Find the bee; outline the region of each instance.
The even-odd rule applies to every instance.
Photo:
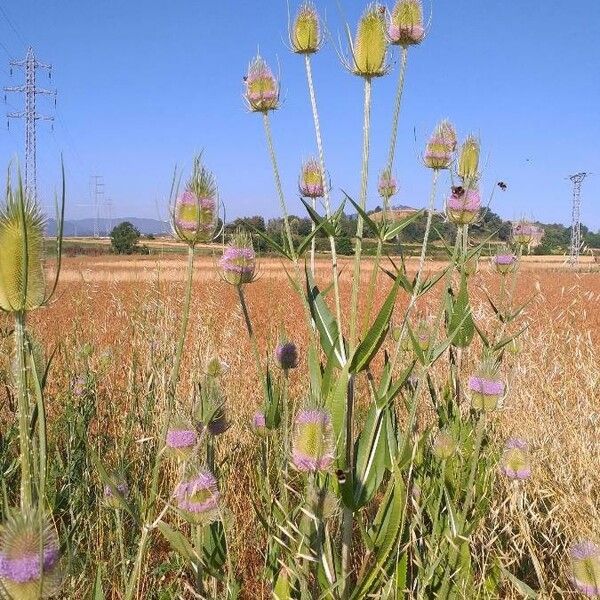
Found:
[[[243,80],[245,83],[248,79],[248,76],[246,75],[243,76]]]
[[[501,181],[500,180],[497,184],[499,188],[503,191],[506,191],[507,187],[507,185],[505,182]]]
[[[347,478],[346,479],[346,474],[342,469],[338,469],[335,473],[339,484],[343,486],[346,482]]]
[[[385,14],[386,10],[386,7],[384,5],[380,5],[379,7],[379,11],[381,14]]]
[[[454,196],[461,197],[464,195],[465,191],[465,189],[461,186],[452,186],[452,192]]]

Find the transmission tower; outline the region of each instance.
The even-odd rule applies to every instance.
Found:
[[[581,185],[588,173],[586,172],[580,172],[568,177],[573,183],[572,227],[571,232],[570,251],[569,264],[572,266],[578,263],[580,251],[582,243],[581,236],[581,230],[580,211],[581,201],[580,197],[581,189]]]
[[[100,214],[100,207],[104,202],[104,181],[102,175],[92,175],[90,178],[91,187],[94,210],[94,238],[100,238],[100,228],[99,224]]]
[[[25,84],[20,86],[12,86],[3,88],[5,92],[25,93],[25,110],[18,112],[7,113],[8,118],[25,118],[25,190],[27,197],[37,202],[37,159],[36,124],[38,120],[54,121],[54,117],[37,113],[36,108],[36,98],[38,94],[54,96],[56,104],[56,91],[42,88],[36,86],[36,73],[38,69],[47,69],[50,79],[52,66],[38,61],[35,57],[33,48],[29,47],[25,60],[10,60],[11,72],[13,67],[23,68],[25,73]]]

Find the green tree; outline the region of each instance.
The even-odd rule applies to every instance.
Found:
[[[117,254],[131,254],[136,252],[138,243],[141,235],[139,231],[132,223],[125,221],[114,227],[110,234],[112,250]]]

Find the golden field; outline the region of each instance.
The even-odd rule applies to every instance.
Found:
[[[516,295],[519,302],[530,300],[522,319],[529,327],[522,336],[522,351],[510,359],[509,390],[505,408],[495,416],[498,440],[517,435],[530,441],[535,466],[533,476],[519,492],[503,482],[492,511],[477,535],[483,564],[487,559],[486,550],[498,535],[519,540],[507,555],[507,562],[530,551],[523,540],[532,539],[551,597],[574,597],[566,579],[566,551],[574,539],[600,537],[600,324],[600,273],[589,263],[576,272],[562,266],[563,259],[526,258],[522,262]],[[104,257],[65,258],[57,294],[50,305],[31,314],[30,325],[49,351],[58,348],[50,375],[49,420],[61,418],[63,396],[84,368],[95,372],[96,406],[86,434],[91,444],[98,438],[120,440],[128,424],[127,415],[143,404],[149,377],[167,377],[181,312],[185,258],[177,255],[154,257]],[[192,381],[198,378],[209,358],[216,355],[230,366],[223,379],[231,428],[221,437],[219,454],[224,463],[223,485],[233,524],[232,551],[246,585],[244,598],[269,598],[258,582],[262,561],[259,530],[252,513],[246,465],[255,439],[248,422],[261,401],[261,391],[235,290],[219,278],[215,259],[202,257],[196,263],[194,291],[179,400],[185,404]],[[301,306],[278,259],[261,260],[259,280],[247,286],[247,300],[262,352],[270,353],[280,332],[298,343],[301,355],[307,344],[307,332]],[[477,324],[492,327],[492,313],[484,293],[495,294],[498,289],[498,277],[484,261],[470,281]],[[109,569],[112,558],[109,521],[99,519],[86,538],[88,546]],[[169,550],[156,535],[159,552],[152,552],[139,598],[163,598],[150,592]],[[299,404],[307,393],[308,375],[302,364],[291,374],[291,396]],[[66,597],[86,597],[93,572],[74,577]],[[154,427],[132,429],[140,449],[159,432],[160,411],[158,407]],[[342,263],[341,289],[345,298],[350,296],[351,262],[345,258]],[[329,261],[317,261],[317,279],[325,283],[329,278]],[[380,274],[376,304],[384,297],[391,280]],[[465,378],[478,356],[471,355],[464,361]],[[363,274],[365,289],[372,265],[364,260]],[[98,476],[91,472],[87,484],[100,487]],[[177,577],[176,570],[167,570],[162,576],[165,581]],[[131,464],[131,485],[135,487],[136,464]],[[116,458],[109,451],[102,458],[108,465]],[[443,267],[440,263],[429,263],[429,271]],[[0,403],[5,406],[6,392],[0,391]],[[423,314],[434,307],[424,305],[418,308]],[[405,296],[399,302],[398,310],[407,305]],[[83,350],[88,343],[93,347],[91,353]]]

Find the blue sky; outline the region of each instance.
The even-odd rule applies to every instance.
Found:
[[[43,203],[49,203],[58,180],[60,151],[64,152],[68,182],[68,217],[90,216],[89,177],[101,173],[116,216],[165,217],[173,165],[188,169],[193,154],[203,149],[207,165],[216,173],[228,218],[250,214],[278,215],[278,210],[260,116],[246,112],[242,98],[242,77],[256,48],[282,75],[282,106],[271,119],[290,211],[301,212],[296,187],[299,162],[314,152],[314,137],[302,59],[286,49],[287,9],[285,0],[116,1],[26,0],[2,4],[0,15],[0,79],[3,85],[18,85],[23,80],[20,72],[9,76],[8,57],[21,58],[31,43],[40,59],[55,65],[51,83],[41,74],[40,84],[56,86],[59,91],[54,131],[45,123],[38,124],[39,188]],[[395,202],[422,207],[428,196],[430,173],[418,160],[429,133],[440,118],[450,117],[462,138],[471,131],[481,136],[485,167],[483,186],[486,195],[499,179],[509,184],[507,193],[496,193],[491,208],[506,218],[531,217],[547,222],[570,222],[570,184],[566,177],[582,169],[596,173],[584,182],[582,219],[595,230],[600,228],[600,36],[600,2],[596,0],[435,0],[424,4],[432,16],[430,32],[423,45],[410,50],[395,169],[402,189]],[[340,187],[355,195],[359,186],[363,81],[343,70],[335,51],[343,22],[335,0],[317,0],[332,36],[313,62],[328,167],[337,201]],[[385,161],[398,64],[396,51],[390,57],[393,68],[388,76],[374,82],[371,190]],[[10,130],[0,129],[0,158],[4,164],[23,151],[23,123],[12,121]],[[340,0],[353,30],[366,1]],[[21,108],[23,99],[9,93],[7,111]],[[53,112],[53,104],[41,97],[39,112]],[[372,207],[379,202],[373,190],[369,202]],[[438,203],[448,185],[444,180]]]

